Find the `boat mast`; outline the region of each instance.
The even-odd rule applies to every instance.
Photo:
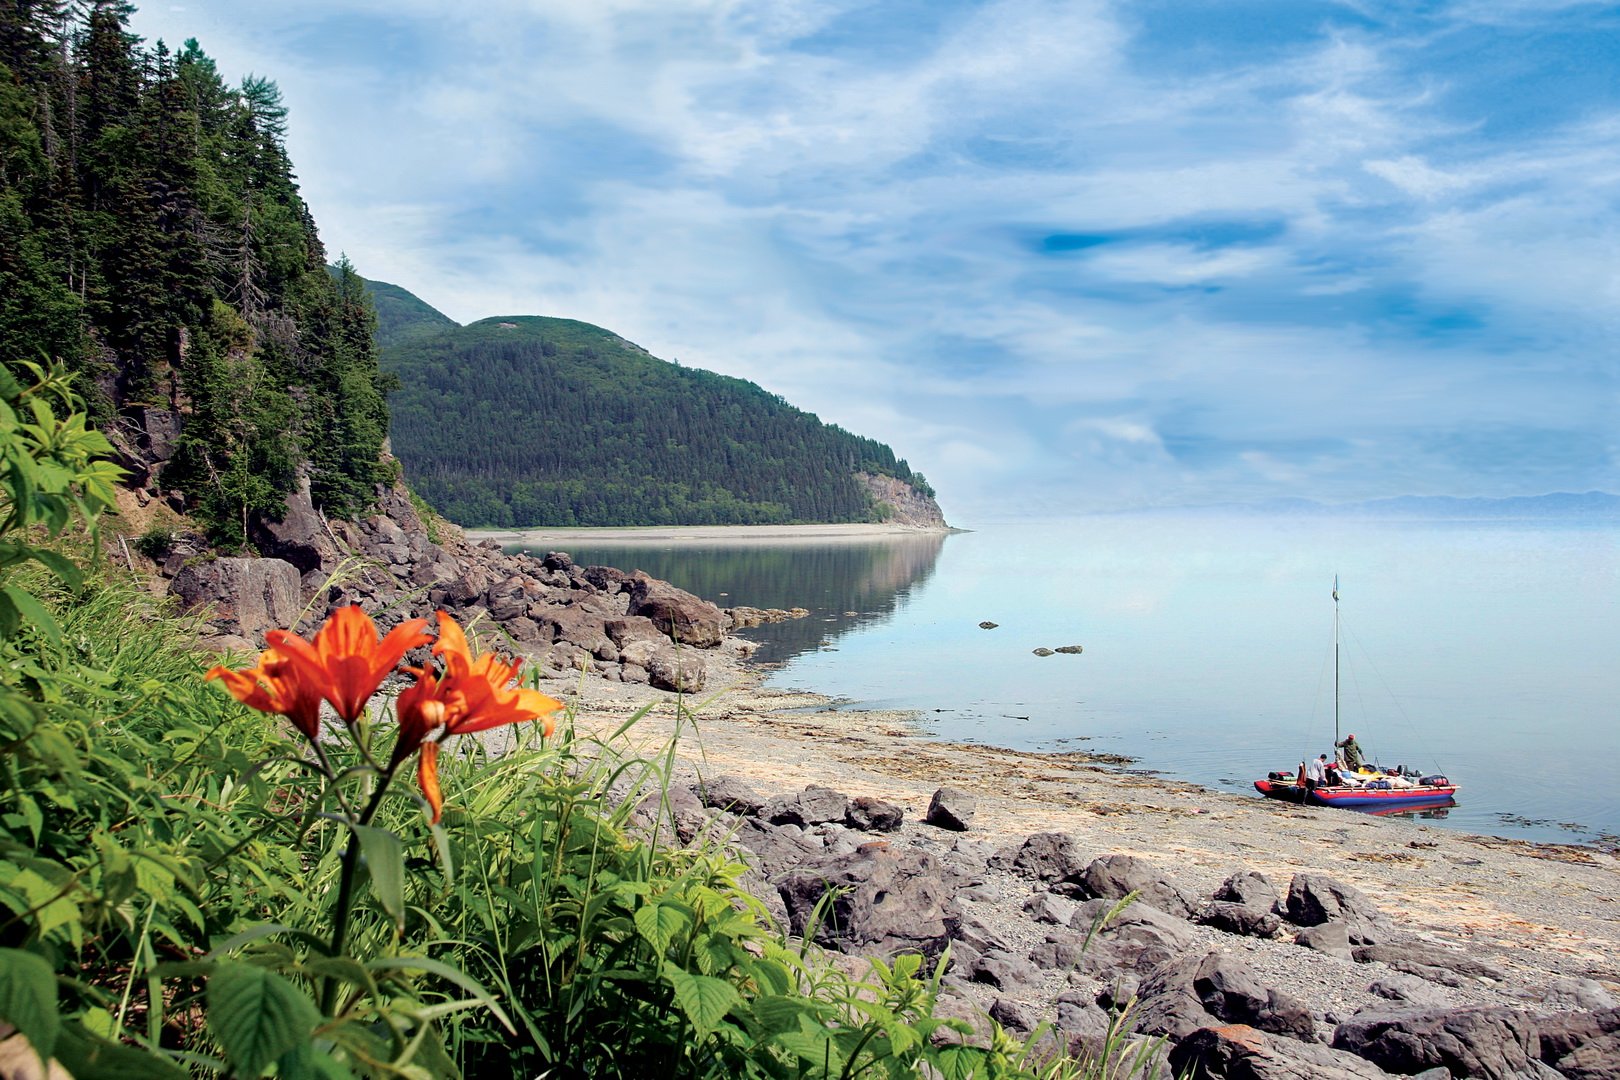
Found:
[[[1339,660],[1340,640],[1338,576],[1335,575],[1332,597],[1334,602],[1334,684],[1335,688],[1334,711],[1334,721],[1335,725],[1334,738],[1335,746],[1340,742],[1340,690],[1339,686],[1340,672]]]

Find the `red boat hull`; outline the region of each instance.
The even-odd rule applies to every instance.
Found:
[[[1426,785],[1409,788],[1372,789],[1349,787],[1320,787],[1312,792],[1290,781],[1256,780],[1254,784],[1257,790],[1266,797],[1312,805],[1362,810],[1396,808],[1414,808],[1452,803],[1458,789],[1456,785]]]

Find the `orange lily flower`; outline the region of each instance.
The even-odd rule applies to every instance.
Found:
[[[268,632],[265,640],[283,653],[302,670],[307,679],[322,688],[322,693],[344,723],[352,725],[363,713],[368,700],[407,651],[433,640],[424,632],[428,621],[422,618],[406,620],[379,640],[377,629],[371,618],[355,604],[334,611],[310,643],[284,629]]]
[[[321,686],[309,680],[304,669],[291,661],[285,652],[273,647],[260,654],[258,665],[237,672],[217,665],[206,674],[205,679],[220,679],[227,690],[242,703],[259,711],[287,716],[310,741],[316,740],[319,728],[319,712],[323,694]]]
[[[445,659],[445,671],[441,677],[426,669],[417,670],[417,682],[400,694],[396,704],[400,732],[392,755],[395,768],[412,752],[421,749],[417,778],[433,813],[432,822],[439,822],[443,794],[438,783],[437,758],[440,744],[450,736],[477,732],[506,724],[544,718],[544,735],[550,735],[555,727],[554,713],[563,707],[562,702],[534,690],[509,686],[521,667],[520,659],[508,664],[492,653],[473,659],[462,629],[447,613],[439,611],[440,636],[432,651]]]

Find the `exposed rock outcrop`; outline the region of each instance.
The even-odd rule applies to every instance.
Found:
[[[893,477],[857,472],[855,476],[877,505],[889,511],[884,521],[925,529],[948,529],[942,510],[933,498],[918,491],[906,482]]]

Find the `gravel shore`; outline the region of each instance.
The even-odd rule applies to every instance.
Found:
[[[1323,873],[1363,890],[1413,940],[1456,948],[1507,973],[1505,981],[1470,980],[1436,989],[1445,1003],[1524,1003],[1566,978],[1593,979],[1620,996],[1620,858],[1611,852],[1474,835],[1345,811],[1297,807],[1141,775],[1081,753],[1043,754],[934,741],[920,734],[907,713],[841,710],[823,696],[761,687],[760,673],[734,654],[708,653],[709,687],[677,710],[675,695],[594,678],[558,680],[542,687],[576,707],[578,731],[605,738],[639,708],[652,707],[625,737],[627,751],[652,756],[674,735],[679,714],[678,779],[739,775],[766,795],[799,791],[811,783],[888,800],[906,809],[906,824],[895,840],[928,849],[986,854],[1038,832],[1061,831],[1095,856],[1126,852],[1149,860],[1184,888],[1207,897],[1229,874],[1256,869],[1284,890],[1295,872]],[[1240,938],[1199,927],[1211,947],[1237,951],[1274,986],[1303,996],[1326,1024],[1372,1002],[1368,985],[1381,977],[1403,978],[1380,964],[1353,964],[1277,940]],[[1021,910],[1031,886],[994,876],[964,899],[964,906],[1018,948],[1040,940],[1042,928]],[[921,823],[932,793],[943,784],[974,794],[979,806],[968,833],[948,833]],[[1065,988],[1062,973],[1019,996],[1038,1010]]]

